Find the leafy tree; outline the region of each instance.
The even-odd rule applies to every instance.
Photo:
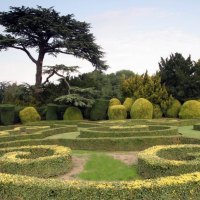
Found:
[[[107,66],[103,60],[103,53],[100,47],[95,42],[94,36],[90,32],[90,25],[85,22],[81,22],[74,19],[72,14],[70,14],[63,16],[52,8],[42,8],[41,6],[37,6],[37,8],[32,8],[21,6],[23,7],[10,7],[10,11],[6,12],[0,12],[0,23],[5,29],[6,34],[0,34],[0,50],[6,50],[9,48],[20,50],[26,53],[27,55],[36,66],[36,80],[35,84],[38,88],[42,83],[42,75],[43,61],[46,54],[56,56],[60,53],[71,55],[76,57],[85,59],[92,63],[95,68],[99,70],[103,70],[107,69]],[[29,49],[34,48],[38,54],[37,58],[34,58]]]
[[[127,97],[131,97],[134,99],[143,98],[147,99],[154,104],[159,105],[163,109],[161,110],[165,113],[172,100],[172,96],[170,96],[166,89],[164,85],[161,84],[161,80],[159,74],[157,74],[153,76],[149,76],[147,71],[145,74],[141,75],[136,74],[130,78],[126,79],[122,84],[122,89],[123,95]]]
[[[177,99],[182,102],[188,99],[192,99],[199,98],[200,92],[200,62],[196,63],[192,61],[190,56],[189,55],[186,59],[179,53],[174,53],[176,54],[171,54],[170,57],[165,59],[161,58],[159,65],[160,70],[161,82],[165,84],[168,91]]]

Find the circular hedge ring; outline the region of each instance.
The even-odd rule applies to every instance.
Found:
[[[164,146],[162,145],[149,148],[139,153],[138,158],[138,168],[140,175],[141,175],[146,178],[151,178],[164,176],[181,175],[179,174],[189,173],[193,172],[200,171],[200,145],[190,144],[186,144],[182,145],[168,145]]]
[[[134,126],[115,126],[105,127],[107,126],[101,127],[95,127],[84,129],[82,129],[81,128],[79,137],[82,138],[87,138],[106,137],[125,137],[144,136],[160,136],[178,135],[178,129],[177,127],[169,126],[148,125],[136,125]]]
[[[0,172],[3,173],[18,174],[31,176],[42,177],[42,178],[49,177],[57,175],[68,172],[72,165],[71,154],[71,150],[67,147],[52,145],[39,145],[37,146],[26,146],[18,147],[4,148],[0,148]]]

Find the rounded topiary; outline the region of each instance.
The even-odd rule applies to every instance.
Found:
[[[200,118],[200,102],[199,102],[195,100],[188,100],[190,101],[186,101],[182,106],[179,113],[179,117],[183,119],[189,119],[196,118]]]
[[[181,103],[176,99],[174,99],[171,104],[168,108],[166,113],[166,117],[177,118],[178,117],[178,113],[179,113],[181,107]]]
[[[7,104],[3,104],[1,105],[0,105],[1,121],[2,124],[5,125],[10,125],[14,123],[15,110],[15,106],[13,105]]]
[[[133,100],[132,98],[126,98],[123,104],[127,111],[130,112],[132,106],[134,101]]]
[[[107,116],[108,104],[109,104],[108,100],[99,99],[97,100],[96,100],[92,107],[92,108],[90,112],[90,120],[105,120]]]
[[[22,123],[32,122],[41,120],[41,118],[39,114],[35,108],[33,107],[27,107],[25,108],[19,112],[19,116]]]
[[[126,108],[122,105],[114,105],[110,107],[109,106],[108,113],[108,118],[111,120],[115,120],[126,119],[127,117],[127,113]]]
[[[133,104],[131,108],[131,110],[130,114],[132,119],[152,119],[153,115],[153,106],[151,102],[146,99],[142,98],[140,98],[136,100]]]
[[[65,112],[63,116],[63,119],[66,120],[83,120],[83,117],[80,109],[76,107],[68,107]]]
[[[109,103],[109,107],[112,106],[117,105],[121,105],[121,104],[120,100],[116,98],[111,98],[113,99],[110,99]]]
[[[57,112],[58,108],[56,104],[49,104],[47,105],[46,120],[57,120],[58,119]]]
[[[163,115],[162,109],[161,109],[160,105],[156,104],[154,104],[153,107],[153,118],[161,118]]]

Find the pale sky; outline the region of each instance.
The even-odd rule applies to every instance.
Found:
[[[110,67],[105,73],[115,72],[124,69],[128,69],[140,74],[144,73],[147,69],[152,74],[158,70],[158,63],[161,57],[167,58],[172,53],[178,52],[183,54],[186,58],[190,53],[192,60],[198,60],[200,57],[200,28],[199,24],[200,14],[200,0],[107,0],[60,0],[56,1],[50,0],[0,0],[0,11],[8,11],[10,6],[23,6],[35,7],[39,5],[43,7],[52,7],[63,15],[74,13],[76,20],[85,21],[91,24],[91,31],[96,38],[96,43],[100,45],[105,53],[105,59]],[[35,64],[31,62],[25,53],[18,50],[9,50],[0,52],[0,81],[9,81],[21,83],[24,82],[34,84],[35,80]],[[53,65],[57,64],[74,65],[79,65],[81,73],[92,71],[94,69],[90,63],[70,56],[60,54],[57,58],[46,55],[43,65]],[[3,27],[0,27],[0,31],[2,31]]]

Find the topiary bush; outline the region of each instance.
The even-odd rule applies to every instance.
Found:
[[[133,104],[131,108],[131,110],[130,114],[132,119],[152,119],[153,115],[153,106],[151,102],[146,99],[142,98],[140,98],[136,100]]]
[[[109,106],[108,112],[108,116],[109,120],[115,120],[126,119],[127,117],[127,113],[126,108],[122,105],[114,105],[110,107]]]
[[[83,120],[83,116],[80,109],[76,107],[68,107],[65,112],[63,116],[63,120]]]
[[[116,98],[111,98],[113,99],[110,99],[109,103],[109,107],[112,106],[117,105],[121,105],[121,104],[120,100]]]
[[[100,99],[96,100],[92,107],[90,114],[90,119],[95,121],[100,120],[105,120],[107,117],[107,113],[109,102],[108,100],[107,100]]]
[[[58,108],[56,104],[49,104],[47,105],[46,120],[57,120],[58,119],[57,112]]]
[[[25,108],[19,112],[19,116],[22,123],[26,123],[30,122],[39,121],[41,120],[41,118],[39,114],[35,108],[33,107],[27,107]]]
[[[133,100],[132,98],[126,98],[123,104],[127,111],[130,112],[132,106],[134,101]]]
[[[63,120],[63,116],[65,112],[65,110],[70,106],[64,105],[57,105],[57,114],[58,120]]]
[[[176,99],[175,98],[172,102],[172,103],[168,108],[166,113],[166,117],[177,118],[178,117],[178,113],[179,113],[181,107],[181,103]]]
[[[14,123],[14,119],[15,113],[14,115],[15,110],[15,106],[13,105],[7,104],[4,104],[0,105],[1,121],[2,124],[5,125],[10,125]]]
[[[189,119],[196,118],[200,118],[200,102],[199,102],[195,100],[188,100],[190,101],[186,101],[182,106],[179,113],[179,117],[183,119]]]
[[[155,104],[153,104],[153,118],[162,118],[163,114],[162,110],[160,106],[161,105]]]

